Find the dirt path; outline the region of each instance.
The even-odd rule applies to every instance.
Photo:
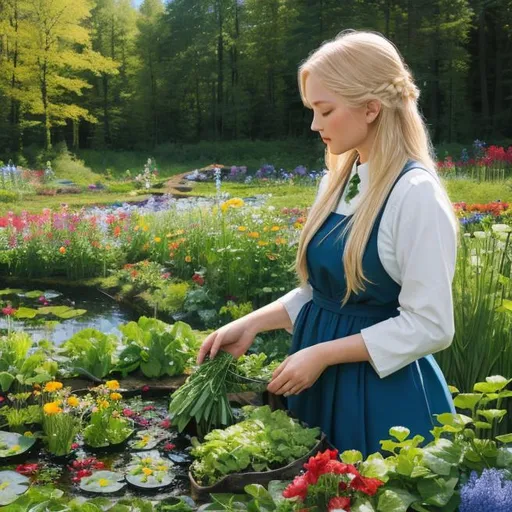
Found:
[[[172,195],[186,197],[193,189],[195,182],[187,180],[185,177],[195,171],[190,169],[189,171],[176,175],[167,181],[165,188],[167,193]],[[217,168],[224,168],[225,166],[221,164],[212,164],[197,170],[200,172],[210,172]]]

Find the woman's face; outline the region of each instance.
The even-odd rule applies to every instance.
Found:
[[[331,154],[338,155],[353,149],[357,149],[362,157],[365,152],[364,161],[368,158],[372,132],[370,123],[377,117],[378,113],[371,112],[375,105],[366,105],[356,108],[345,105],[340,98],[326,88],[314,75],[310,74],[306,79],[305,92],[307,100],[313,109],[314,116],[311,129],[318,132],[327,145]]]

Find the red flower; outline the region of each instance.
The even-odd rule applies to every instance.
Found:
[[[169,429],[171,426],[171,421],[168,419],[166,419],[161,421],[159,426],[164,429]]]
[[[151,411],[155,410],[155,406],[151,405],[150,405],[143,407],[143,411]]]
[[[163,450],[166,451],[173,451],[171,450],[175,449],[176,445],[172,443],[167,443],[163,446]]]
[[[91,471],[87,469],[81,469],[75,473],[75,475],[72,479],[73,482],[75,483],[79,483],[82,478],[87,477],[92,475],[92,471]]]
[[[126,417],[131,417],[135,415],[135,412],[132,410],[128,408],[124,408],[126,409],[123,409],[123,415]]]
[[[146,385],[142,387],[141,390],[143,392],[148,392],[150,389],[151,388],[147,385]]]
[[[78,449],[80,445],[77,443],[72,443],[71,448],[73,450]]]
[[[358,475],[349,483],[351,488],[364,493],[371,496],[375,495],[379,487],[385,483],[380,480],[375,478],[369,478]]]
[[[29,464],[22,464],[17,466],[16,468],[16,472],[25,476],[30,476],[36,474],[39,469],[39,467],[37,463],[31,463],[33,464],[27,463]]]
[[[197,284],[200,286],[203,286],[205,281],[204,282],[204,278],[200,275],[196,273],[196,274],[193,275],[192,280]]]
[[[329,501],[328,508],[328,512],[340,511],[343,510],[347,512],[350,512],[350,498],[346,497],[334,497]]]
[[[2,309],[2,313],[7,316],[13,316],[16,312],[17,310],[10,305],[8,305]]]
[[[331,472],[331,470],[336,470],[338,474],[342,474],[352,472],[352,469],[357,472],[352,465],[349,470],[344,467],[350,465],[345,465],[337,460],[338,454],[338,450],[327,450],[323,452],[319,452],[316,456],[310,458],[308,462],[303,466],[307,471],[306,475],[311,484],[316,484],[319,477],[323,474]],[[328,464],[332,462],[338,463],[340,464]]]
[[[308,488],[310,483],[306,474],[296,477],[291,484],[289,484],[283,492],[283,497],[289,499],[289,498],[298,497],[303,501],[307,498]]]

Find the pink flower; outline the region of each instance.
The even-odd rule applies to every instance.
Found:
[[[28,463],[26,464],[22,464],[17,466],[16,468],[16,472],[25,476],[31,476],[35,474],[39,469],[39,467],[37,463]]]
[[[147,385],[146,385],[142,387],[141,390],[143,392],[148,392],[150,389],[151,388]]]
[[[160,427],[164,429],[169,429],[171,426],[171,421],[169,419],[165,419],[160,422]]]
[[[123,415],[126,417],[131,417],[135,415],[135,412],[132,410],[128,408],[124,408],[126,409],[123,409]]]
[[[163,450],[166,451],[171,451],[176,447],[175,444],[168,442],[170,443],[166,443],[163,447]]]
[[[2,313],[6,316],[13,316],[16,312],[17,310],[10,305],[8,305],[2,309]]]

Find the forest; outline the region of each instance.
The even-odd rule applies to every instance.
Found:
[[[297,67],[319,44],[346,29],[366,29],[383,33],[396,44],[410,67],[421,90],[420,104],[435,143],[470,142],[477,138],[505,143],[512,135],[512,0],[167,0],[145,0],[137,7],[125,0],[0,0],[0,158],[34,146],[47,149],[64,140],[71,149],[147,150],[166,144],[247,140],[311,139],[311,113],[301,103],[297,82]]]

